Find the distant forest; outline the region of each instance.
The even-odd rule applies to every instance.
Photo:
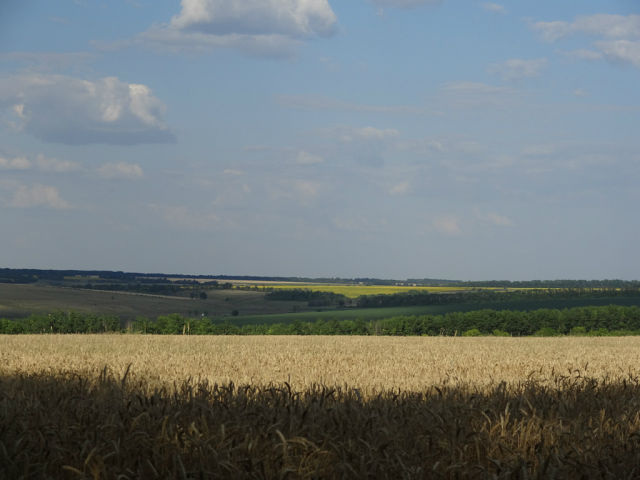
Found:
[[[230,280],[314,283],[337,283],[375,285],[441,286],[475,288],[487,287],[510,288],[569,288],[573,289],[586,288],[640,288],[640,280],[625,280],[615,279],[593,280],[574,280],[566,279],[517,281],[503,280],[469,281],[434,279],[429,278],[400,280],[369,278],[343,278],[337,277],[327,278],[261,276],[199,275],[127,272],[102,270],[61,270],[0,268],[0,283],[26,284],[40,282],[53,283],[68,282],[71,277],[94,277],[98,282],[123,283],[137,282],[142,283],[165,283],[170,280],[174,282],[178,279],[184,279],[185,282],[206,280],[226,282]]]

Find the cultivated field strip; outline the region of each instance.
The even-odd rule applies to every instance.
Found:
[[[261,385],[287,383],[294,389],[301,390],[315,384],[358,388],[363,395],[372,395],[385,390],[420,391],[432,385],[472,385],[476,388],[484,388],[504,382],[512,384],[530,379],[544,382],[556,375],[579,375],[597,378],[614,378],[640,374],[640,337],[558,338],[362,337],[247,336],[201,336],[83,335],[21,335],[17,336],[0,336],[0,374],[48,372],[82,372],[95,377],[106,367],[116,374],[121,374],[129,367],[132,378],[145,379],[150,385],[169,384],[189,378],[221,384],[231,382],[236,384]]]

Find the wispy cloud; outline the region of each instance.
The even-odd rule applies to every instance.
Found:
[[[150,204],[149,208],[163,219],[170,227],[181,229],[196,230],[209,230],[218,224],[220,220],[216,213],[209,211],[196,211],[183,205],[166,205]]]
[[[504,6],[500,4],[491,2],[486,2],[481,4],[482,8],[483,8],[488,11],[495,12],[493,13],[505,14],[506,10]]]
[[[541,72],[546,66],[548,62],[546,58],[532,59],[528,60],[515,58],[517,59],[510,59],[503,62],[490,65],[488,69],[490,73],[498,75],[505,81],[512,81],[539,76]]]
[[[494,226],[503,227],[509,227],[514,226],[514,222],[508,217],[494,212],[482,213],[476,210],[476,216],[479,220],[483,222]]]
[[[277,103],[285,107],[302,109],[307,110],[321,110],[344,111],[387,114],[421,114],[434,113],[426,109],[410,105],[380,105],[356,103],[321,96],[305,95],[280,95],[276,97]]]
[[[0,157],[0,169],[9,170],[27,170],[36,169],[47,172],[52,172],[63,173],[81,170],[82,166],[78,162],[66,160],[60,160],[53,158],[49,158],[39,153],[34,161],[30,160],[24,156],[11,158],[11,159]]]
[[[10,158],[0,157],[0,169],[5,170],[27,170],[31,168],[33,164],[25,157],[18,157]]]
[[[593,60],[604,58],[613,62],[627,63],[640,68],[640,15],[630,15],[594,14],[596,15],[578,16],[571,22],[564,21],[536,22],[532,24],[531,28],[539,33],[542,39],[549,42],[554,42],[571,35],[581,34],[599,38],[593,45],[596,50],[579,49],[567,53],[578,58]]]
[[[379,7],[384,8],[392,8],[407,9],[430,5],[437,5],[443,2],[440,0],[370,0],[373,4]]]
[[[407,181],[403,181],[405,182],[398,183],[394,185],[389,189],[389,193],[392,195],[404,195],[410,192],[411,188],[411,183]]]
[[[459,221],[457,217],[452,215],[443,215],[438,217],[433,220],[433,226],[439,233],[451,236],[456,236],[461,234],[462,230],[459,224]]]
[[[9,207],[20,208],[28,208],[41,207],[55,209],[68,209],[72,206],[61,197],[56,187],[39,184],[28,185],[18,184],[9,203]]]
[[[114,162],[112,163],[106,163],[99,167],[97,171],[100,176],[107,179],[137,179],[143,177],[143,169],[137,164],[122,162]]]

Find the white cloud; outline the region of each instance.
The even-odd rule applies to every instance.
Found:
[[[506,10],[504,6],[496,3],[488,2],[486,2],[482,4],[482,6],[485,10],[497,13],[504,14],[506,13]]]
[[[319,185],[315,182],[304,180],[296,180],[293,182],[293,186],[298,195],[299,196],[305,199],[309,199],[314,197],[318,195],[319,189]]]
[[[538,76],[542,70],[547,65],[547,61],[544,57],[539,59],[526,60],[522,59],[510,59],[504,62],[491,65],[489,68],[489,72],[499,75],[504,81],[511,81]]]
[[[596,45],[601,50],[603,55],[610,61],[628,63],[640,68],[640,41],[620,40],[614,41],[605,41],[597,42]]]
[[[59,159],[45,157],[43,154],[39,154],[36,159],[36,165],[40,170],[54,172],[58,173],[62,173],[81,170],[82,169],[81,165],[77,162],[66,160],[57,160]]]
[[[117,162],[113,163],[108,163],[104,164],[98,168],[98,174],[102,177],[108,179],[134,179],[143,177],[143,171],[140,165],[122,162]]]
[[[395,129],[381,129],[369,126],[364,127],[337,127],[336,130],[341,140],[346,142],[350,142],[358,140],[365,141],[380,141],[399,136],[399,131]]]
[[[296,163],[302,165],[309,165],[323,163],[324,161],[323,157],[318,155],[313,154],[305,151],[299,151],[296,159]]]
[[[174,141],[174,137],[163,121],[165,105],[155,97],[147,86],[122,82],[113,76],[94,81],[89,81],[61,75],[24,74],[0,78],[0,108],[8,108],[19,122],[20,128],[44,141],[76,145],[97,143],[118,144],[156,143]]]
[[[544,40],[552,42],[569,35],[577,33],[582,33],[594,36],[610,38],[640,38],[640,15],[628,15],[597,14],[588,16],[579,16],[572,22],[561,21],[537,22],[532,25],[533,29],[539,32]]]
[[[494,212],[490,212],[485,214],[476,211],[476,217],[480,220],[484,222],[495,226],[506,227],[515,226],[512,220],[506,216],[500,215]]]
[[[436,5],[440,4],[442,0],[370,0],[373,4],[379,7],[399,8],[403,9],[412,8],[428,5]]]
[[[81,168],[80,164],[76,162],[45,157],[43,154],[38,154],[34,162],[23,156],[9,159],[0,156],[0,169],[11,170],[28,170],[36,168],[42,171],[62,173],[67,172],[80,170]]]
[[[502,86],[497,86],[476,82],[464,82],[453,82],[445,84],[441,89],[444,95],[446,95],[448,105],[453,105],[464,108],[471,107],[503,106],[513,101],[516,96],[517,91],[511,88]]]
[[[31,168],[33,164],[25,157],[15,157],[10,159],[4,157],[0,157],[0,169],[5,170],[27,170]]]
[[[548,42],[553,42],[569,34],[571,30],[570,24],[564,21],[553,21],[549,22],[536,22],[531,27],[541,35],[542,39]]]
[[[6,52],[0,54],[0,61],[16,63],[26,67],[30,70],[35,71],[60,71],[74,65],[86,62],[93,59],[94,55],[84,52]]]
[[[599,60],[603,58],[603,54],[597,51],[586,49],[571,50],[573,51],[564,52],[565,55],[576,58],[584,60]]]
[[[166,24],[153,27],[139,36],[138,40],[153,46],[177,51],[186,50],[206,51],[215,48],[236,48],[246,53],[258,55],[291,55],[304,40],[316,37],[326,37],[335,33],[337,19],[327,0],[306,0],[302,1],[282,0],[181,0],[181,11]]]
[[[60,197],[58,190],[52,186],[37,184],[31,186],[21,185],[17,185],[12,199],[9,204],[11,207],[22,208],[43,207],[57,209],[66,209],[71,208],[70,204]]]
[[[627,15],[629,16],[606,14],[597,14],[589,16],[583,16],[577,17],[570,27],[571,31],[580,32],[596,36],[602,36],[612,38],[627,38],[631,37],[640,38],[640,15]]]
[[[597,50],[580,49],[567,53],[575,57],[590,60],[605,58],[613,62],[629,63],[640,68],[640,15],[628,15],[596,14],[594,15],[576,17],[573,22],[556,21],[550,22],[537,22],[532,25],[533,29],[539,32],[544,40],[552,42],[573,34],[583,34],[600,38],[594,44]]]
[[[443,215],[433,220],[433,225],[438,232],[447,235],[453,236],[458,235],[462,233],[459,223],[458,219],[454,216],[448,215]]]
[[[226,175],[239,176],[244,175],[244,171],[235,169],[226,169],[222,172]]]
[[[579,97],[585,97],[589,95],[588,91],[584,90],[586,89],[579,88],[572,91],[573,95]]]
[[[390,195],[404,195],[410,192],[411,188],[410,183],[407,181],[393,185],[389,190]]]
[[[522,148],[522,154],[526,156],[548,156],[554,154],[557,150],[555,146],[551,144],[534,144],[530,145],[527,145]]]

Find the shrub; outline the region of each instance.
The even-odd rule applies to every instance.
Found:
[[[545,337],[558,336],[559,334],[556,330],[550,327],[543,327],[534,333],[534,336],[543,337]]]
[[[505,331],[498,329],[496,329],[492,331],[493,336],[506,337],[512,336],[511,335],[511,334]]]
[[[464,331],[462,335],[462,336],[469,337],[473,337],[480,336],[483,334],[482,333],[479,329],[475,328],[474,328]]]

